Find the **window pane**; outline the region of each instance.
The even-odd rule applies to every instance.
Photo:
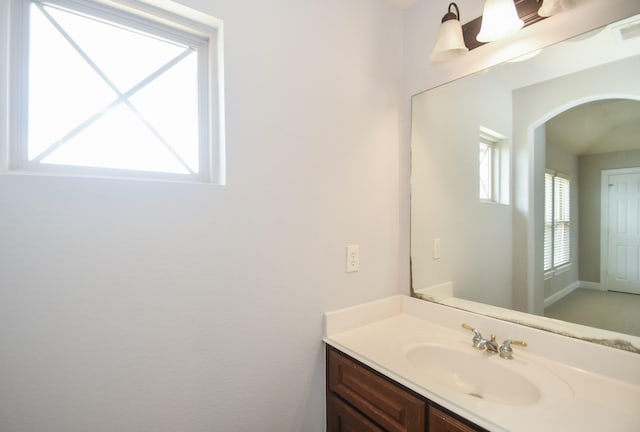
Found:
[[[152,35],[92,17],[47,6],[46,10],[73,40],[116,86],[122,92],[128,90],[185,50],[186,46],[166,41]],[[141,54],[144,54],[144,61],[141,61]]]
[[[554,226],[553,231],[553,266],[556,267],[566,264],[570,262],[570,180],[555,175],[553,178],[553,222]]]
[[[169,151],[157,137],[152,134],[148,128],[144,126],[130,109],[124,105],[112,110],[99,119],[90,127],[72,138],[64,145],[43,160],[43,163],[105,168],[138,170],[188,174],[188,172]]]
[[[557,213],[555,217],[557,226],[558,235],[554,247],[555,251],[554,261],[554,265],[559,266],[570,262],[570,258],[569,254],[570,248],[570,184],[569,180],[561,177],[555,177],[555,190],[554,197],[556,201],[556,209]]]
[[[554,246],[554,267],[556,267],[569,263],[570,259],[569,254],[569,243],[570,237],[569,228],[570,228],[568,223],[558,223],[555,227],[554,235],[555,239]]]
[[[493,200],[492,171],[492,146],[480,141],[479,148],[479,187],[480,185],[479,195],[480,199],[487,200]]]
[[[544,220],[545,225],[544,238],[544,270],[547,271],[553,267],[553,175],[549,173],[545,173],[545,197]]]
[[[116,97],[115,93],[93,72],[89,66],[40,11],[36,6],[32,5],[31,10],[29,73],[29,97],[28,158],[32,160],[54,143],[62,138],[76,126],[100,110]]]
[[[197,54],[193,52],[130,99],[131,103],[189,167],[194,172],[198,171],[199,140],[198,119],[198,78],[195,72],[197,68]]]
[[[555,219],[559,221],[569,221],[570,215],[570,187],[569,180],[559,177],[555,178],[554,186],[555,190],[554,194],[555,204]]]
[[[545,224],[552,224],[553,222],[554,207],[553,206],[553,195],[554,191],[553,184],[554,175],[547,173],[545,173],[545,209],[544,216]]]
[[[143,31],[141,22],[118,16],[115,22],[108,21],[106,11],[96,9],[93,16],[36,2],[31,5],[30,23],[28,159],[35,163],[195,175],[199,173],[203,137],[200,136],[200,80],[207,78],[199,73],[200,50],[169,39],[194,40],[187,37],[181,38],[157,24],[146,24]],[[167,37],[160,37],[146,32],[149,27]]]
[[[553,226],[550,224],[545,224],[544,229],[544,271],[550,270],[553,266],[552,260],[553,254]]]

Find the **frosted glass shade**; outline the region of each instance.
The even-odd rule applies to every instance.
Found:
[[[465,45],[463,37],[462,28],[459,20],[455,19],[450,19],[441,24],[438,31],[436,44],[431,57],[431,61],[438,62],[447,61],[469,51]]]
[[[524,23],[519,17],[513,0],[486,0],[482,20],[481,29],[476,38],[479,42],[489,42],[501,39],[513,34],[523,27]]]
[[[574,0],[544,0],[542,5],[537,12],[539,16],[544,17],[548,17],[559,13],[572,8],[575,2]]]

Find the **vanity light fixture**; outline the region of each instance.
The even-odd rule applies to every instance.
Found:
[[[476,38],[480,42],[489,42],[498,40],[509,36],[515,33],[523,27],[524,23],[519,17],[513,0],[486,0],[483,14],[481,28]]]
[[[516,32],[521,28],[535,23],[546,18],[538,14],[542,0],[485,0],[484,15],[470,21],[461,26],[458,6],[454,3],[450,3],[447,14],[443,17],[434,50],[431,56],[431,61],[438,62],[450,60],[482,45],[490,41],[494,41],[508,36]],[[560,2],[562,11],[574,6],[578,0],[544,0],[543,6],[557,8],[552,4]],[[459,39],[461,34],[463,40]]]
[[[542,17],[549,17],[574,7],[575,0],[543,0],[542,5],[538,11],[538,15]]]
[[[436,43],[431,57],[431,61],[438,62],[446,61],[465,53],[468,52],[468,48],[465,46],[459,12],[458,6],[453,2],[449,4],[448,11],[443,17],[438,31]],[[455,13],[451,11],[453,6]]]

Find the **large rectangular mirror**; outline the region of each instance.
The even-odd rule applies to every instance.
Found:
[[[520,58],[415,95],[412,99],[411,255],[412,294],[422,298],[590,340],[599,341],[640,353],[640,16],[635,16]]]

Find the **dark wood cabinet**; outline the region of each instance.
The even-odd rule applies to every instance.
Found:
[[[327,432],[482,432],[486,431],[439,407],[420,395],[406,388],[332,347],[327,345],[326,359],[327,363],[327,393],[326,397],[327,409]]]
[[[446,414],[437,408],[430,407],[429,412],[429,425],[428,432],[476,432],[480,429],[470,427],[450,415]]]
[[[402,389],[397,385],[334,349],[329,349],[328,354],[328,389],[334,394],[340,397],[377,424],[387,431],[400,432],[425,432],[425,422],[426,404],[423,400],[411,393]]]
[[[333,394],[327,395],[327,430],[338,432],[383,432],[385,431],[371,421]]]

